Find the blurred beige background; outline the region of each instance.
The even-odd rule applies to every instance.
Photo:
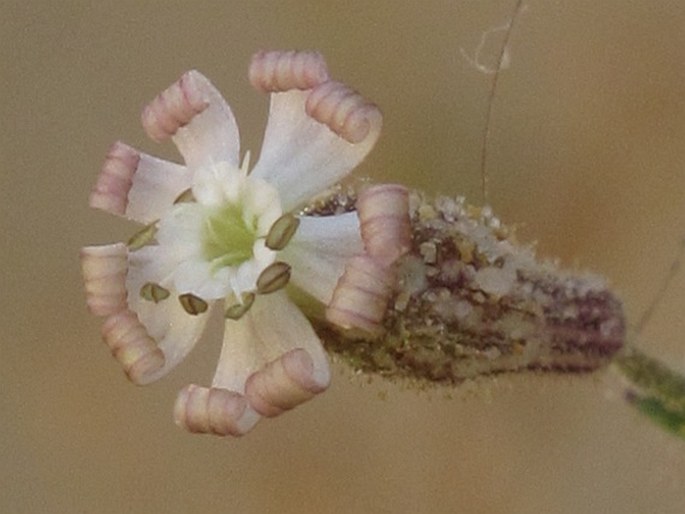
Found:
[[[188,435],[172,425],[171,410],[177,390],[190,381],[209,382],[219,343],[207,339],[173,375],[145,389],[129,384],[99,338],[99,321],[86,313],[78,266],[79,246],[123,239],[133,227],[87,207],[87,195],[111,142],[118,138],[162,156],[175,156],[172,144],[158,147],[146,139],[137,119],[142,106],[189,67],[201,69],[225,93],[240,123],[244,148],[259,149],[268,100],[250,89],[245,75],[250,54],[261,48],[314,48],[324,52],[334,75],[372,97],[385,111],[384,135],[358,174],[466,196],[480,204],[480,145],[492,77],[476,70],[461,54],[473,55],[483,32],[508,21],[514,2],[462,0],[144,2],[3,1],[0,23],[0,207],[2,211],[0,385],[0,513],[261,513],[265,512],[678,513],[685,511],[685,443],[657,429],[623,404],[610,372],[582,378],[529,375],[482,381],[469,388],[423,393],[375,380],[371,385],[339,368],[330,392],[282,418],[261,424],[246,439],[228,440]],[[488,164],[490,201],[506,222],[522,223],[522,239],[538,241],[541,254],[606,274],[623,297],[630,318],[635,321],[651,301],[685,234],[685,6],[682,1],[528,0],[511,36],[511,67],[502,73],[495,102]],[[685,372],[685,274],[680,272],[644,334],[643,347]],[[493,39],[480,58],[491,66],[501,40]]]

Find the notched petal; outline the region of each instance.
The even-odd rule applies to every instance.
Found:
[[[328,80],[328,71],[324,58],[319,52],[309,51],[262,51],[254,55],[250,64],[248,73],[250,82],[254,88],[262,92],[280,92],[295,89],[305,90],[310,89]]]

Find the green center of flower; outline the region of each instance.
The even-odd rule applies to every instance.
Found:
[[[206,259],[218,268],[226,266],[236,266],[252,258],[257,229],[256,222],[252,224],[246,223],[243,215],[243,211],[240,205],[228,204],[218,210],[207,218],[204,228],[203,240],[204,244],[203,249]]]

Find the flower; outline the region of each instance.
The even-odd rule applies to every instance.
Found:
[[[363,160],[378,139],[382,121],[380,110],[347,86],[330,79],[324,59],[316,52],[261,52],[254,56],[249,69],[250,82],[258,91],[270,93],[270,109],[261,155],[250,171],[249,154],[239,163],[239,133],[232,111],[212,84],[196,70],[188,72],[145,107],[141,120],[148,135],[157,142],[171,137],[183,157],[185,166],[161,160],[118,142],[112,146],[90,197],[90,205],[145,225],[126,243],[82,248],[81,257],[88,306],[95,315],[104,316],[103,337],[133,383],[146,384],[159,379],[180,363],[200,338],[212,311],[223,311],[225,319],[224,342],[211,388],[189,385],[179,393],[174,412],[176,423],[193,432],[243,436],[262,417],[273,417],[325,391],[331,378],[327,358],[314,329],[284,289],[288,284],[327,306],[329,319],[343,328],[375,331],[382,319],[361,317],[365,299],[376,305],[388,300],[392,263],[408,246],[408,209],[385,210],[383,201],[370,203],[366,211],[352,212],[331,216],[303,216],[299,210],[316,196],[338,182]],[[369,292],[347,276],[357,276],[358,261],[375,268],[384,277]],[[361,198],[387,194],[406,203],[406,190],[400,186],[379,186],[362,193]]]

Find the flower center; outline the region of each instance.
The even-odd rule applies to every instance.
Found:
[[[203,249],[205,258],[212,263],[214,270],[226,266],[236,266],[252,258],[254,244],[257,238],[256,234],[258,228],[255,219],[250,223],[246,223],[243,211],[240,205],[227,204],[208,217],[204,226],[203,243]]]

